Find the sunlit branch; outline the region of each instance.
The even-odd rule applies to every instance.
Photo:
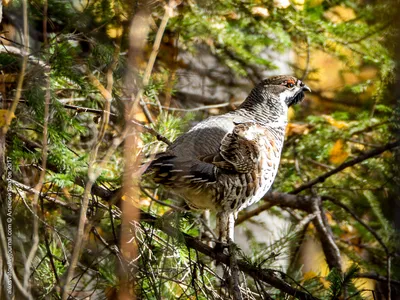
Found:
[[[310,181],[291,191],[290,194],[297,194],[305,190],[310,188],[316,184],[325,182],[324,181],[333,175],[338,173],[343,170],[347,168],[355,165],[363,161],[368,159],[379,155],[386,151],[393,149],[400,146],[400,140],[396,140],[398,141],[393,142],[366,152],[353,159],[343,163],[334,169],[323,174]]]

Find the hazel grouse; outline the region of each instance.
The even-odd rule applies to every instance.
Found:
[[[221,241],[233,240],[233,234],[234,222],[238,212],[244,208],[260,200],[270,188],[276,176],[280,160],[281,152],[284,140],[288,108],[304,99],[304,91],[312,91],[300,80],[291,76],[275,76],[264,80],[254,88],[244,102],[235,110],[222,115],[211,117],[199,123],[172,143],[165,152],[159,153],[149,166],[146,172],[153,177],[154,182],[161,184],[173,192],[183,197],[191,208],[204,210],[208,209],[217,213],[217,232]]]

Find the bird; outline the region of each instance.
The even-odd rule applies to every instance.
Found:
[[[289,75],[279,75],[265,79],[255,86],[245,100],[237,109],[221,115],[210,117],[200,122],[187,132],[180,136],[163,152],[157,154],[149,164],[145,173],[150,175],[155,183],[163,185],[166,189],[182,197],[191,209],[200,210],[208,210],[216,212],[217,227],[216,232],[220,242],[225,243],[234,240],[234,223],[239,211],[259,201],[269,190],[277,174],[288,120],[287,116],[289,107],[305,99],[305,91],[311,92],[310,88],[299,79]]]

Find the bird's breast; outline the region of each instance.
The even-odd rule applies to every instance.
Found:
[[[238,211],[259,201],[267,192],[270,188],[276,176],[279,165],[283,142],[268,135],[261,137],[257,144],[259,148],[257,152],[258,154],[258,158],[252,171],[244,174],[221,174],[218,180],[217,195],[216,200],[221,209],[229,211]]]

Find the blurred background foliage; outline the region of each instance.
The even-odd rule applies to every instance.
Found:
[[[278,175],[272,190],[286,193],[350,160],[399,138],[399,53],[399,2],[371,0],[314,0],[234,1],[185,0],[176,2],[164,33],[150,80],[144,91],[135,119],[150,126],[172,141],[197,121],[235,108],[258,81],[272,74],[290,73],[305,81],[313,91],[302,104],[290,110],[286,142]],[[14,263],[17,275],[22,276],[27,252],[31,244],[32,214],[29,207],[34,195],[26,190],[36,185],[39,176],[44,115],[45,79],[43,62],[49,61],[51,97],[48,131],[49,153],[43,195],[61,201],[63,206],[40,197],[40,247],[33,264],[30,287],[35,299],[59,299],[60,285],[71,252],[88,165],[89,153],[97,138],[104,99],[100,89],[88,76],[93,74],[105,87],[111,65],[113,79],[111,115],[100,150],[102,156],[125,127],[124,105],[130,98],[126,81],[129,61],[134,61],[137,77],[133,84],[137,90],[153,48],[154,42],[168,3],[160,1],[86,0],[56,1],[48,0],[48,48],[44,44],[44,0],[28,0],[29,41],[29,61],[20,102],[5,142],[6,156],[12,159],[12,179],[24,186],[13,186]],[[310,293],[321,299],[388,299],[387,284],[383,278],[392,277],[392,299],[399,297],[400,272],[398,234],[400,207],[399,150],[394,150],[361,162],[336,174],[304,191],[304,195],[316,194],[336,199],[347,206],[383,240],[387,251],[377,241],[375,236],[344,210],[330,201],[324,201],[327,218],[345,262],[345,277],[329,271],[314,228],[310,222],[294,235],[291,231],[308,213],[274,207],[262,218],[250,219],[241,224],[245,242],[250,249],[242,256],[253,264],[281,270]],[[140,256],[136,266],[137,293],[139,299],[225,299],[230,297],[222,275],[211,262],[164,233],[143,222],[136,226],[137,245]],[[91,194],[89,214],[93,226],[80,259],[73,294],[78,300],[90,296],[94,299],[115,299],[120,284],[117,272],[121,262],[113,247],[118,247],[118,203],[110,205],[97,195]],[[0,30],[0,82],[1,104],[0,126],[4,126],[4,115],[14,97],[22,60],[23,28],[21,0],[4,0]],[[168,221],[184,232],[198,236],[201,221],[197,215],[177,211],[173,196],[143,180],[139,207]],[[121,187],[124,166],[123,149],[117,149],[105,165],[96,184],[109,192]],[[242,290],[247,299],[288,299],[281,291],[246,277]],[[132,27],[132,19],[140,13],[145,16],[144,21],[149,27],[148,37],[142,54],[133,56],[131,33],[142,29]],[[142,133],[141,156],[144,162],[167,146],[148,133]],[[263,218],[277,218],[285,229],[267,226]],[[278,238],[268,242],[261,237],[279,230]],[[356,278],[359,274],[369,274],[372,279]],[[253,232],[251,225],[261,226]]]

